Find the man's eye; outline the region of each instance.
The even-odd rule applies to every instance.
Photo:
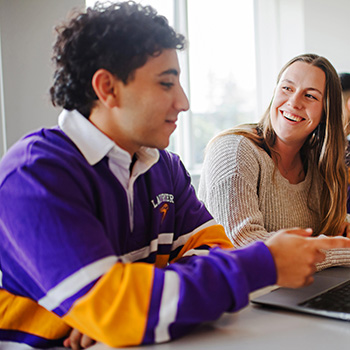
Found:
[[[170,82],[161,82],[160,84],[165,87],[167,88],[171,88],[174,84]]]

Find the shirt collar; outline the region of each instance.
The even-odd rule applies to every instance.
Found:
[[[58,123],[63,132],[71,139],[89,163],[90,165],[94,165],[107,156],[115,159],[129,167],[131,162],[131,157],[129,153],[121,148],[113,141],[109,138],[96,127],[86,118],[76,110],[70,111],[64,109],[59,116]],[[136,153],[138,161],[143,163],[142,169],[149,168],[159,160],[159,152],[157,149],[145,147],[143,147]]]

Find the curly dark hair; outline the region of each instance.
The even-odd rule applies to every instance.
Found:
[[[92,87],[92,78],[97,69],[106,69],[126,84],[133,78],[133,73],[137,68],[142,67],[150,56],[157,56],[165,49],[184,49],[185,39],[183,35],[177,33],[170,27],[166,18],[160,15],[150,6],[143,6],[132,1],[109,4],[96,3],[93,8],[89,8],[84,12],[77,13],[66,24],[56,27],[58,36],[53,48],[54,52],[52,59],[56,67],[54,75],[54,82],[50,90],[51,100],[54,106],[60,106],[68,110],[76,109],[88,119],[97,97]]]

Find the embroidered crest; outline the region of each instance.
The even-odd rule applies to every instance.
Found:
[[[169,205],[166,203],[164,203],[160,208],[159,210],[162,215],[161,223],[162,223],[169,209]]]

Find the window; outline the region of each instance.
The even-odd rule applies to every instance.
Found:
[[[191,135],[193,155],[189,169],[196,172],[203,160],[205,146],[212,137],[219,132],[240,123],[247,122],[255,120],[256,99],[254,35],[254,24],[253,1],[228,0],[218,0],[214,2],[206,0],[189,0],[188,5],[189,67],[190,75],[190,94],[192,126]]]
[[[171,138],[169,149],[179,154],[190,173],[196,187],[206,144],[217,133],[240,123],[257,121],[255,56],[254,31],[254,9],[253,0],[218,0],[214,2],[206,0],[141,0],[140,3],[151,5],[161,14],[168,18],[171,25],[179,32],[183,33],[188,40],[188,49],[179,55],[182,72],[182,84],[189,98],[191,107],[189,111],[180,116],[177,129]],[[89,0],[87,6],[93,5],[95,1]]]

